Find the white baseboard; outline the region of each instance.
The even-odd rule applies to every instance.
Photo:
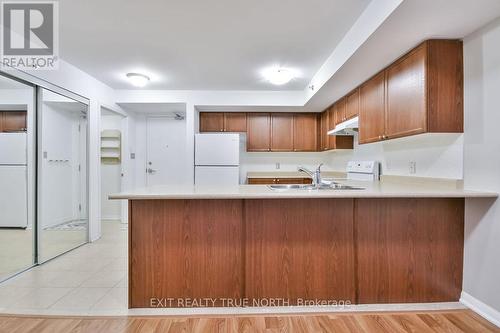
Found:
[[[495,325],[500,327],[500,312],[488,305],[480,301],[467,293],[462,291],[460,299],[460,302],[484,318]]]
[[[101,221],[120,221],[123,219],[119,216],[102,216],[101,219]]]

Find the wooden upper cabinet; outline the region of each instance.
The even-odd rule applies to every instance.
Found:
[[[200,112],[200,132],[246,132],[247,126],[246,113],[242,112],[228,112],[224,113],[220,112]]]
[[[200,132],[224,132],[224,113],[220,112],[200,112],[200,119],[199,117],[200,125]]]
[[[271,118],[269,113],[247,113],[247,151],[251,152],[255,152],[270,151],[271,145]]]
[[[328,124],[327,127],[327,131],[333,130],[335,128],[336,124],[336,120],[337,104],[335,103],[326,111],[327,113]]]
[[[463,133],[463,45],[461,41],[455,40],[429,40],[424,42],[399,59],[378,75],[364,84],[360,89],[360,100],[359,143],[365,143],[429,132],[454,133]],[[381,82],[385,81],[385,91]],[[385,72],[385,80],[381,77]]]
[[[387,102],[385,132],[386,138],[393,138],[427,132],[426,85],[426,44],[422,44],[400,60],[390,66],[387,70]]]
[[[345,98],[343,98],[341,99],[335,103],[334,122],[335,126],[341,123],[346,120],[346,107]]]
[[[293,133],[293,151],[317,151],[318,147],[318,116],[314,113],[309,114],[294,114]]]
[[[346,105],[345,110],[345,116],[346,120],[355,117],[359,115],[360,100],[359,99],[359,88],[357,88],[346,97],[345,100]]]
[[[4,111],[0,113],[0,132],[25,132],[27,129],[27,115],[26,111]]]
[[[359,136],[359,144],[366,143],[382,140],[385,130],[385,71],[382,71],[366,82],[360,87],[360,91]]]
[[[294,133],[294,118],[293,114],[277,113],[271,115],[271,151],[293,151]]]
[[[430,40],[424,43],[427,44],[427,78],[426,82],[427,86],[427,104],[428,112],[427,119],[428,125],[427,129],[429,132],[454,133],[463,133],[463,127],[464,118],[463,101],[464,94],[463,81],[463,45],[462,41],[456,40]]]
[[[224,114],[224,131],[229,132],[246,132],[247,128],[247,118],[246,113],[242,112],[227,112],[225,113]]]
[[[320,135],[320,146],[319,150],[321,151],[325,151],[329,149],[329,136],[327,135],[329,124],[329,122],[328,111],[323,111],[325,112],[322,112],[319,119]]]

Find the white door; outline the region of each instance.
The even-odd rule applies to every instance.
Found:
[[[147,186],[186,184],[189,177],[186,166],[186,128],[184,120],[177,120],[172,117],[147,117],[147,159],[146,164],[147,182]]]

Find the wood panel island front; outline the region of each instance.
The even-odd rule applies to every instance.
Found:
[[[425,190],[409,192],[388,187],[358,191],[273,191],[265,186],[246,186],[213,192],[204,188],[160,189],[113,195],[113,199],[129,199],[129,308],[175,307],[249,306],[437,302],[458,301],[462,287],[462,272],[464,233],[464,197],[496,197],[496,194],[458,190],[446,191]]]

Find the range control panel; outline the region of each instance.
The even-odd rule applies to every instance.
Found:
[[[346,172],[347,170],[348,179],[359,180],[365,180],[370,181],[379,180],[380,170],[380,166],[379,162],[375,161],[349,161],[347,165]]]

